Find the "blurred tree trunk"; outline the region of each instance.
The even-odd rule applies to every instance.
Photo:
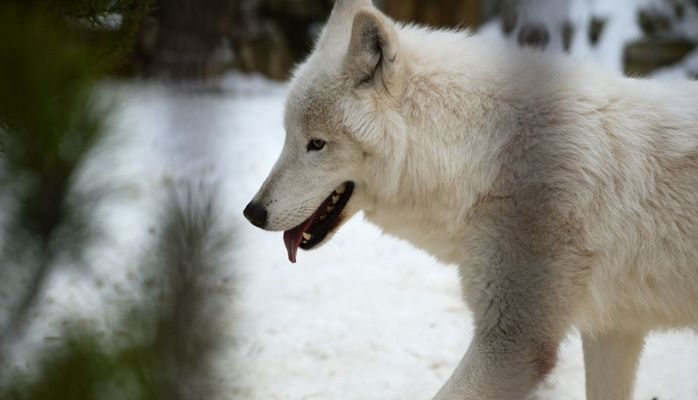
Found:
[[[385,8],[386,13],[392,17],[402,21],[416,22],[436,26],[458,26],[477,27],[481,22],[480,13],[479,0],[443,0],[439,1],[421,0],[384,0]]]
[[[219,52],[225,44],[224,39],[229,31],[234,17],[235,0],[156,0],[153,7],[154,11],[149,22],[141,32],[139,47],[139,56],[142,68],[146,75],[162,75],[175,79],[205,79],[220,71],[223,61]]]
[[[246,72],[256,71],[274,79],[287,79],[294,64],[303,59],[310,51],[320,25],[324,23],[332,8],[334,0],[238,0],[235,5],[236,15],[230,34],[233,49],[236,59],[236,67]]]

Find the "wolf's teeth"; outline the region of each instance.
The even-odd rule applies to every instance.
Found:
[[[305,240],[310,240],[312,236],[308,233],[304,232],[303,233],[302,235]]]
[[[340,195],[344,193],[345,189],[345,185],[340,186],[338,189],[335,190],[336,193],[340,194]]]
[[[337,203],[338,199],[339,201],[340,196],[338,195],[333,195],[332,197],[332,201],[333,203]]]

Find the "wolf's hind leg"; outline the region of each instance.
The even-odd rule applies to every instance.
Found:
[[[644,343],[644,334],[622,333],[604,333],[596,335],[582,334],[586,380],[586,391],[588,400],[627,400],[631,398],[637,365]]]

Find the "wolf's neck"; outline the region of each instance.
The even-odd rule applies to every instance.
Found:
[[[411,70],[401,97],[401,126],[405,131],[390,135],[395,142],[388,147],[398,150],[391,165],[380,166],[382,183],[373,186],[384,188],[383,192],[375,196],[372,208],[366,211],[366,217],[388,233],[406,240],[447,263],[459,263],[463,258],[463,241],[466,236],[473,205],[489,192],[500,171],[500,151],[509,138],[500,124],[511,125],[514,113],[505,112],[506,102],[501,99],[499,79],[492,77],[488,69],[481,66],[475,67],[471,61],[458,64],[453,59],[463,49],[456,48],[451,52],[441,49],[432,51],[434,57],[451,57],[443,62],[426,63],[415,54],[413,62],[408,36],[405,43],[403,55]],[[447,46],[464,47],[464,42],[472,40],[464,34],[447,33],[445,42]]]
[[[405,134],[409,141],[402,146],[404,153],[394,165],[386,165],[381,168],[384,182],[396,182],[396,185],[382,185],[384,191],[375,195],[370,208],[366,210],[366,218],[376,224],[387,233],[405,240],[429,253],[441,261],[447,263],[460,263],[463,259],[463,241],[466,236],[473,206],[483,194],[489,191],[498,171],[498,167],[491,149],[485,149],[475,140],[466,123],[461,121],[459,131],[448,130],[459,122],[445,122],[441,125],[435,125],[427,129],[421,124]]]
[[[407,241],[416,247],[427,252],[442,262],[449,264],[457,264],[463,260],[463,240],[465,232],[464,226],[457,221],[463,218],[466,207],[459,209],[445,207],[441,201],[420,203],[423,205],[394,203],[378,203],[370,210],[365,212],[366,219],[374,223],[388,234]]]

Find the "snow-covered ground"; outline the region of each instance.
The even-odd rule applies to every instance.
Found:
[[[117,146],[98,154],[85,176],[130,189],[128,196],[101,207],[110,241],[96,250],[88,271],[63,272],[54,278],[48,302],[36,315],[33,331],[21,347],[25,352],[38,348],[58,327],[67,314],[93,322],[100,329],[109,330],[109,315],[103,311],[116,299],[128,298],[129,278],[138,273],[132,261],[139,252],[147,249],[154,211],[158,208],[164,183],[182,176],[208,177],[224,185],[222,222],[236,232],[229,273],[234,279],[227,317],[231,337],[218,362],[223,398],[244,400],[295,399],[427,399],[435,393],[465,351],[471,336],[471,318],[462,301],[455,267],[440,265],[432,258],[402,242],[382,235],[357,215],[328,244],[317,251],[299,254],[298,264],[288,263],[281,235],[255,229],[242,218],[241,210],[257,189],[279,153],[283,141],[282,106],[286,86],[236,74],[226,80],[224,92],[182,96],[179,92],[138,84],[115,84],[110,87],[121,101],[111,141]],[[650,336],[641,362],[636,399],[698,399],[698,339],[685,332]],[[584,386],[581,346],[578,334],[572,333],[562,347],[559,364],[539,391],[538,399],[584,399]]]

